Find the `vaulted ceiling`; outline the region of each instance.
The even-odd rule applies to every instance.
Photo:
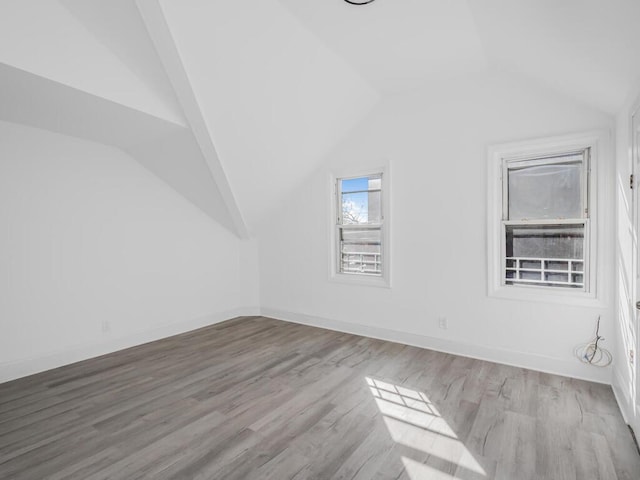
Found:
[[[218,0],[7,0],[0,5],[0,118],[112,145],[123,149],[211,217],[243,238],[253,234],[274,212],[283,198],[320,165],[329,151],[363,121],[383,98],[470,75],[505,74],[613,116],[621,108],[626,97],[640,83],[640,2],[636,0],[380,0],[359,8],[338,0],[249,0],[237,2]]]

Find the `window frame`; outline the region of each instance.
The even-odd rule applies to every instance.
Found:
[[[334,171],[330,175],[330,195],[331,199],[329,228],[330,240],[329,279],[335,282],[348,284],[391,288],[390,259],[390,193],[389,166],[357,170]],[[357,178],[379,176],[381,177],[381,220],[379,224],[341,224],[342,209],[341,207],[339,181]],[[379,229],[381,233],[381,242],[380,255],[381,275],[346,273],[340,271],[341,252],[340,245],[340,232],[345,229]]]
[[[501,260],[502,264],[501,285],[507,287],[516,286],[520,287],[552,289],[557,290],[567,287],[529,284],[508,285],[506,275],[507,266],[506,245],[506,231],[509,226],[529,226],[574,225],[582,224],[584,230],[583,251],[583,282],[584,286],[580,289],[568,289],[575,291],[590,292],[590,265],[589,250],[591,233],[589,218],[590,210],[589,206],[590,192],[589,184],[591,151],[589,147],[573,151],[566,151],[548,156],[535,155],[522,158],[518,157],[512,158],[502,157],[502,201]],[[582,155],[581,186],[582,203],[581,208],[581,216],[574,218],[550,219],[538,218],[514,220],[509,219],[509,171],[519,168],[567,163],[566,157],[572,155]]]
[[[487,259],[488,293],[490,297],[592,306],[605,304],[598,280],[604,269],[602,263],[603,256],[599,250],[598,238],[602,234],[598,230],[599,198],[602,194],[604,180],[598,173],[598,159],[602,153],[606,139],[604,133],[596,132],[583,134],[532,140],[491,146],[488,150],[488,173],[487,192],[488,204],[487,237],[488,254]],[[584,288],[577,289],[539,285],[506,284],[506,225],[556,225],[584,223]],[[588,151],[585,160],[582,185],[583,205],[582,217],[578,219],[556,219],[508,220],[505,216],[508,206],[508,183],[506,175],[509,164],[530,162],[530,164],[549,164],[554,157],[558,157],[558,163],[562,163],[561,156]]]

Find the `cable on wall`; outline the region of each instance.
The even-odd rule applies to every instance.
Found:
[[[600,321],[601,317],[599,315],[598,318],[596,328],[595,336],[591,341],[584,345],[579,346],[575,348],[574,352],[576,356],[581,362],[598,367],[605,367],[611,364],[612,360],[612,355],[608,350],[599,345],[601,341],[602,343],[605,339],[599,335]]]

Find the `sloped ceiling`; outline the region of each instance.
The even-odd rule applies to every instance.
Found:
[[[636,0],[525,0],[521,1],[503,0],[475,0],[468,2],[488,60],[492,68],[520,73],[563,94],[610,114],[617,114],[626,98],[640,83],[640,1]]]
[[[363,121],[382,99],[413,89],[427,89],[467,75],[497,74],[517,78],[611,115],[620,111],[629,93],[640,84],[640,0],[625,0],[380,0],[358,8],[340,0],[247,0],[240,2],[211,0],[5,0],[0,6],[0,119],[24,123],[114,145],[126,151],[214,219],[242,237],[257,229],[273,215],[283,198],[323,161],[323,157]]]
[[[101,44],[106,46],[146,88],[151,95],[169,111],[172,112],[173,118],[184,125],[185,120],[173,89],[155,52],[153,44],[147,33],[134,1],[130,0],[60,0],[61,5]]]
[[[10,0],[3,3],[0,18],[0,61],[7,64],[80,90],[139,110],[176,124],[185,125],[181,112],[172,96],[162,85],[166,80],[160,69],[152,78],[139,75],[143,71],[153,71],[154,58],[144,44],[138,43],[144,32],[142,23],[135,25],[136,5],[127,0],[110,0],[106,2],[95,0],[65,0],[61,1],[33,0]],[[128,63],[124,62],[120,43],[113,40],[118,37],[130,44]],[[95,16],[101,18],[100,22],[89,20],[88,24],[83,24],[84,10],[91,8]],[[119,22],[114,16],[116,12],[124,21],[113,35],[102,34]],[[128,66],[134,63],[141,66],[133,70]],[[97,24],[101,27],[94,33]]]
[[[115,146],[127,151],[143,165],[222,225],[239,234],[219,187],[220,180],[214,178],[191,131],[134,2],[130,0],[10,0],[0,4],[0,119],[29,125]]]
[[[380,0],[365,6],[352,6],[341,0],[278,0],[305,26],[335,52],[356,68],[367,81],[383,92],[394,92],[423,87],[433,80],[486,70],[501,70],[525,76],[609,114],[616,114],[629,91],[640,78],[640,37],[638,26],[640,19],[640,1],[634,0]]]
[[[143,112],[69,86],[65,84],[4,64],[0,63],[0,119],[32,126],[124,148],[134,145],[152,143],[159,138],[185,128]]]
[[[191,0],[184,2],[161,1],[168,25],[230,183],[249,226],[255,229],[266,216],[271,206],[275,205],[311,171],[336,142],[363,118],[379,99],[378,93],[343,59],[331,51],[276,0],[265,0],[249,2],[229,2],[201,0]]]
[[[365,6],[352,6],[343,1],[291,0],[279,0],[296,18],[319,38],[333,51],[340,55],[369,82],[382,92],[393,92],[422,87],[425,81],[434,77],[448,77],[485,70],[487,66],[484,49],[478,34],[470,6],[474,2],[465,0],[380,0]]]

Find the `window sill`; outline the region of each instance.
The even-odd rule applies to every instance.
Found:
[[[336,283],[383,288],[391,288],[389,280],[383,276],[371,276],[352,274],[335,273],[330,276],[330,281]]]
[[[543,287],[516,285],[502,285],[491,288],[488,295],[491,298],[497,298],[511,300],[558,304],[586,307],[604,307],[607,305],[592,292],[574,291],[566,291]]]

